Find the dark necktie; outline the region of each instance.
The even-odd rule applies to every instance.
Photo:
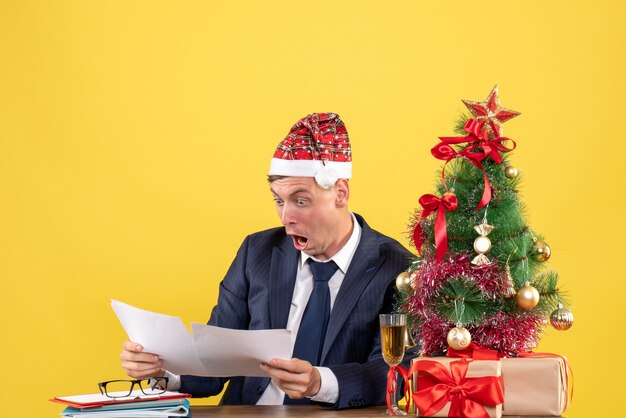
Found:
[[[334,274],[339,267],[332,261],[324,263],[311,260],[309,263],[313,274],[314,286],[302,318],[295,343],[292,357],[308,361],[314,366],[319,366],[321,351],[330,314],[330,293],[328,285],[328,281]],[[306,398],[299,400],[293,400],[285,396],[285,404],[307,404],[311,401]]]

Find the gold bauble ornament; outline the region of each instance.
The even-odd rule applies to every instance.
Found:
[[[531,309],[535,307],[539,302],[539,293],[535,287],[531,286],[529,282],[526,282],[524,286],[517,292],[516,298],[518,306],[525,309]]]
[[[505,168],[504,172],[506,177],[510,179],[516,178],[519,174],[519,170],[515,167],[511,165],[509,165]]]
[[[414,272],[410,273],[409,279],[410,281],[410,285],[414,291],[417,291],[418,287],[418,282],[417,278],[418,274],[417,271],[412,271]]]
[[[409,290],[411,285],[411,280],[410,275],[408,272],[404,271],[399,274],[396,279],[396,286],[398,290],[402,291]]]
[[[533,256],[536,260],[545,262],[550,258],[551,254],[551,249],[545,241],[540,240],[536,240],[534,244]]]
[[[569,310],[563,307],[563,305],[559,304],[557,309],[552,312],[550,316],[550,323],[554,329],[562,331],[567,330],[573,325],[574,319],[573,313]]]
[[[462,350],[466,348],[470,345],[471,341],[471,335],[467,329],[460,325],[458,325],[449,331],[447,335],[447,339],[448,345],[452,348],[456,350]]]

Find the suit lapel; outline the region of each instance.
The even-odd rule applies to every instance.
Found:
[[[350,313],[358,301],[363,291],[374,277],[378,269],[384,260],[379,253],[379,246],[375,234],[369,227],[361,217],[356,215],[362,228],[360,241],[338,293],[334,303],[332,312],[329,321],[324,342],[320,364],[323,364],[326,356],[329,350],[336,338]]]
[[[271,261],[270,259],[268,295],[269,305],[270,328],[275,329],[285,329],[287,324],[295,282],[297,271],[298,253],[293,246],[289,237],[285,237],[281,244],[272,248]],[[243,383],[242,394],[242,403],[253,405],[257,403],[270,381],[268,377],[246,377]]]
[[[281,245],[273,248],[270,267],[269,288],[269,302],[270,324],[272,329],[285,329],[287,324],[295,282],[297,271],[298,253],[295,249],[289,237],[285,237]]]

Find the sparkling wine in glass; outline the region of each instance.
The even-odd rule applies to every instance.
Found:
[[[383,359],[390,367],[399,365],[401,363],[405,353],[406,316],[403,314],[379,314],[381,334],[381,347]],[[406,413],[398,407],[396,398],[397,386],[397,371],[394,378],[394,391],[391,398],[391,406],[394,411],[388,410],[386,415],[406,415]]]

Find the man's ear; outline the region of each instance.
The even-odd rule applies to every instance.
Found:
[[[335,184],[336,202],[336,207],[345,207],[347,206],[350,194],[349,183],[347,179],[338,179]]]

